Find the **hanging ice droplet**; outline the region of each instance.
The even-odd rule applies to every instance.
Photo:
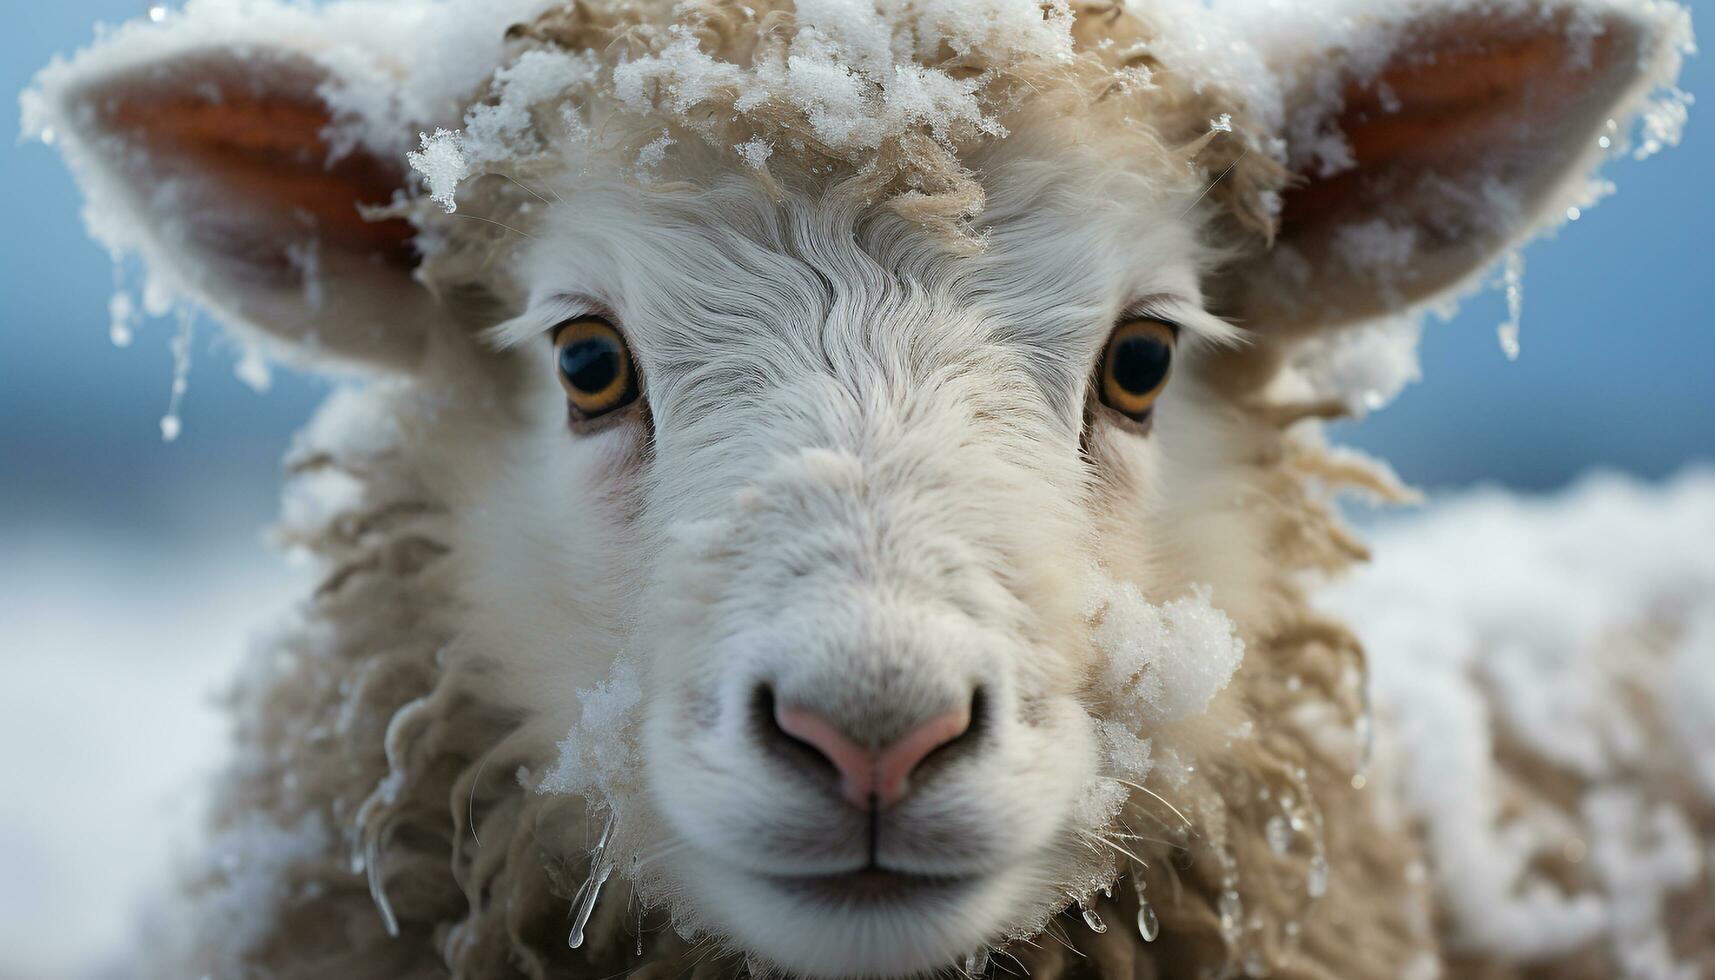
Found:
[[[1360,702],[1359,712],[1355,722],[1355,736],[1357,743],[1357,755],[1353,780],[1354,788],[1361,789],[1373,756],[1374,739],[1373,707],[1366,675],[1360,672],[1355,680]]]
[[[56,131],[51,127],[44,127],[39,134],[39,138],[42,143],[50,146],[55,143],[57,136]]]
[[[159,23],[165,20],[168,12],[165,4],[152,4],[148,9],[148,17],[151,22]]]
[[[135,314],[135,307],[130,294],[122,290],[114,293],[108,304],[110,319],[110,340],[117,347],[127,347],[133,340],[132,324]]]
[[[1309,896],[1319,898],[1326,894],[1329,875],[1329,867],[1324,854],[1319,853],[1313,856],[1308,871],[1306,887]]]
[[[234,371],[236,377],[248,387],[259,394],[268,391],[272,382],[272,373],[265,355],[259,350],[253,348],[245,351],[235,366]]]
[[[972,980],[981,980],[987,975],[990,962],[990,951],[985,948],[966,956],[963,965],[963,973]]]
[[[1611,147],[1612,141],[1609,136],[1604,135],[1598,138],[1598,146],[1603,149],[1607,149]]]
[[[396,938],[399,934],[398,922],[385,890],[385,885],[382,876],[380,853],[381,842],[379,833],[370,833],[364,843],[364,853],[363,858],[366,872],[368,888],[373,902],[382,919],[385,930],[389,936]],[[163,419],[163,434],[165,434],[167,420]]]
[[[1156,912],[1147,900],[1142,900],[1140,904],[1137,917],[1137,928],[1142,939],[1147,942],[1153,942],[1160,934],[1160,925]]]
[[[1221,930],[1229,943],[1236,942],[1242,929],[1242,902],[1237,891],[1229,888],[1222,893],[1219,899],[1217,908]]]
[[[1281,815],[1276,815],[1269,818],[1265,826],[1265,836],[1272,850],[1278,855],[1284,855],[1290,847],[1293,834],[1292,829],[1287,819]]]
[[[171,443],[178,438],[182,430],[182,423],[179,413],[180,402],[188,386],[188,376],[191,365],[191,348],[194,317],[189,307],[181,306],[178,310],[178,329],[170,344],[174,365],[174,373],[167,410],[160,422],[163,441]]]
[[[1081,914],[1083,922],[1095,933],[1102,934],[1107,931],[1107,926],[1095,909],[1087,907],[1081,907]]]
[[[592,871],[591,875],[579,890],[572,928],[568,937],[568,947],[574,949],[580,948],[585,940],[585,932],[602,889],[611,874],[612,864],[604,861]]]
[[[1507,320],[1498,327],[1499,340],[1503,352],[1508,360],[1516,360],[1520,352],[1519,338],[1522,316],[1524,260],[1521,252],[1515,249],[1508,252],[1504,260],[1503,279],[1508,316]]]
[[[572,928],[568,936],[568,948],[579,949],[584,943],[586,929],[600,895],[601,890],[612,873],[613,865],[606,855],[608,844],[616,822],[615,816],[610,813],[604,825],[600,836],[590,853],[591,872],[573,899],[574,915]]]

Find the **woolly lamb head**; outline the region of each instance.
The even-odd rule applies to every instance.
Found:
[[[1145,785],[1190,804],[1225,793],[1210,773],[1233,764],[1274,668],[1257,657],[1302,617],[1301,573],[1338,568],[1356,552],[1307,485],[1307,475],[1385,485],[1291,424],[1344,409],[1316,372],[1344,328],[1445,294],[1595,191],[1590,175],[1653,91],[1674,78],[1685,28],[1678,7],[1641,0],[1396,3],[1329,14],[1275,5],[1249,15],[1144,5],[779,3],[377,4],[350,0],[325,6],[207,3],[125,31],[44,75],[28,106],[33,127],[53,130],[89,193],[91,227],[117,249],[141,250],[163,290],[208,308],[246,342],[315,368],[364,372],[391,395],[399,440],[440,507],[451,633],[440,686],[492,709],[525,798],[572,801],[517,833],[576,871],[577,937],[609,875],[686,934],[796,975],[903,976],[966,964],[989,948],[1034,936],[1068,903],[1089,903],[1180,814]]]

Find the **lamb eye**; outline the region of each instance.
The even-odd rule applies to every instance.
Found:
[[[584,318],[566,322],[555,329],[554,340],[560,381],[573,410],[582,418],[592,418],[622,408],[637,398],[635,373],[627,345],[617,329],[603,319]]]
[[[1098,376],[1100,398],[1105,405],[1135,420],[1141,420],[1147,416],[1170,377],[1176,337],[1175,328],[1166,322],[1151,318],[1139,318],[1123,322],[1114,331],[1104,353]]]

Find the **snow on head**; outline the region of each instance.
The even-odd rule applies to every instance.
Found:
[[[431,192],[431,198],[449,214],[457,211],[456,194],[458,183],[470,175],[470,166],[461,149],[462,140],[460,136],[443,128],[435,131],[433,135],[421,134],[421,150],[408,153],[407,158],[412,168],[422,174]]]

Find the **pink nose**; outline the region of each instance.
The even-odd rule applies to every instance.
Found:
[[[806,709],[776,705],[775,720],[781,731],[813,748],[831,762],[840,775],[842,795],[855,806],[866,809],[873,805],[887,807],[899,801],[906,794],[911,773],[935,750],[957,739],[970,728],[971,715],[968,707],[942,713],[927,720],[890,745],[875,750],[855,743],[828,720]]]

